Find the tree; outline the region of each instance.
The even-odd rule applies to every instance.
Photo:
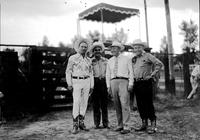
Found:
[[[86,39],[87,38],[93,41],[93,42],[97,41],[101,39],[101,35],[99,31],[95,30],[94,32],[88,31],[90,32],[86,35]]]
[[[198,32],[197,34],[198,27],[190,18],[190,21],[188,22],[184,20],[179,27],[181,30],[180,34],[184,36],[183,50],[186,52],[183,55],[183,65],[184,81],[184,92],[186,97],[190,92],[191,91],[190,76],[189,66],[190,62],[192,56],[195,56],[193,55],[191,55],[191,49],[193,54],[194,54],[194,51],[198,43]]]
[[[170,81],[169,66],[169,58],[168,47],[168,43],[167,38],[165,35],[162,39],[161,37],[160,53],[161,56],[158,58],[163,62],[165,71],[164,70],[165,74],[165,89],[169,91],[170,91]]]
[[[183,50],[188,51],[193,50],[193,52],[198,44],[198,25],[194,23],[195,22],[190,19],[190,21],[188,22],[184,20],[182,22],[180,26],[179,27],[181,30],[180,34],[184,36]]]
[[[2,51],[9,52],[15,52],[15,49],[7,48]]]
[[[67,47],[63,42],[59,42],[58,46],[61,48],[63,48]]]
[[[124,31],[124,30],[122,27],[120,30],[116,30],[115,33],[113,33],[111,37],[110,36],[109,40],[116,40],[122,43],[123,44],[125,44],[127,42],[128,36]]]
[[[78,38],[80,38],[76,35],[71,39],[71,43],[70,46],[73,47],[73,46]]]
[[[161,53],[167,53],[168,51],[168,44],[167,37],[165,36],[162,38],[161,39],[160,52]]]
[[[47,47],[49,46],[49,41],[47,36],[45,36],[43,37],[42,46]]]

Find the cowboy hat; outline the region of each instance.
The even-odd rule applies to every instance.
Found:
[[[98,41],[93,43],[91,48],[90,49],[92,53],[96,47],[100,47],[101,48],[101,52],[103,52],[105,48],[104,44],[102,42]]]
[[[137,45],[143,46],[143,48],[146,48],[147,47],[147,43],[140,40],[141,39],[137,39],[133,42],[132,47],[133,47]]]
[[[79,52],[79,47],[81,43],[86,43],[88,46],[88,50],[90,48],[91,44],[89,40],[81,37],[80,37],[77,39],[76,40],[74,43],[74,48],[76,52]]]
[[[117,41],[113,41],[112,46],[111,44],[110,48],[115,47],[119,47],[121,51],[125,49],[125,48],[121,43]]]

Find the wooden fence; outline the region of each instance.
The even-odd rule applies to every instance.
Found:
[[[31,52],[30,57],[31,55],[30,62],[30,79],[31,85],[34,90],[37,90],[34,92],[38,93],[37,98],[41,99],[41,101],[47,103],[48,106],[59,104],[60,105],[65,105],[71,103],[72,103],[72,96],[71,92],[67,91],[67,84],[65,78],[65,71],[68,59],[70,54],[66,48],[45,47],[39,47],[35,48],[31,48]]]

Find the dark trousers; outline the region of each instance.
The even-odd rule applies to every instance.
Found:
[[[101,79],[95,78],[94,83],[94,90],[92,94],[93,113],[94,120],[94,124],[97,126],[101,125],[100,124],[101,118],[102,116],[102,122],[104,126],[107,126],[108,124],[108,111],[107,107],[108,101],[108,95],[107,90],[106,83],[105,79]]]
[[[130,109],[134,111],[136,108],[137,110],[137,103],[135,95],[135,93],[134,88],[130,93]]]
[[[134,86],[135,90],[135,92],[137,103],[139,113],[142,120],[150,119],[151,121],[156,120],[155,111],[153,103],[153,84],[152,79],[148,79],[150,80],[143,80],[135,82]]]

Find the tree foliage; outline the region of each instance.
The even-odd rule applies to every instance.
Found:
[[[119,30],[115,30],[115,34],[114,32],[111,37],[110,36],[109,40],[115,40],[121,42],[123,44],[125,44],[127,42],[128,36],[124,31],[124,29],[122,28]]]
[[[167,37],[165,36],[162,38],[161,39],[160,52],[161,53],[168,53],[168,46]]]
[[[49,46],[49,40],[47,36],[45,36],[43,37],[42,46],[47,47]]]
[[[190,21],[188,22],[184,20],[179,27],[181,31],[180,34],[184,36],[183,50],[189,51],[191,50],[195,50],[195,49],[198,44],[198,25],[194,23],[195,22],[190,19]]]

